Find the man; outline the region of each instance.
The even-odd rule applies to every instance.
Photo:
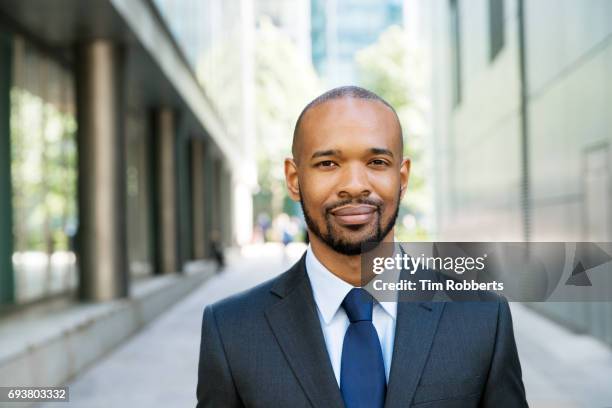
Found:
[[[301,202],[311,243],[303,257],[287,272],[246,292],[206,307],[204,312],[197,389],[198,407],[369,407],[527,407],[508,304],[500,300],[488,302],[376,302],[361,289],[360,256],[363,242],[392,242],[399,203],[406,191],[411,161],[402,157],[403,147],[401,126],[392,107],[375,94],[359,87],[340,87],[325,93],[306,106],[296,123],[292,149],[293,158],[285,161],[286,182],[291,198]]]

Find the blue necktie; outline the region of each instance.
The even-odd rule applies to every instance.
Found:
[[[370,294],[360,288],[354,288],[347,295],[343,302],[342,306],[346,312],[350,322],[344,338],[341,361],[340,388],[346,408],[382,408],[385,402],[386,386],[385,370],[380,343],[376,330],[372,322],[373,300]]]

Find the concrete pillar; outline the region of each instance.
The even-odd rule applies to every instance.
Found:
[[[164,274],[173,273],[178,270],[178,253],[177,238],[178,232],[177,203],[177,177],[176,154],[176,127],[174,111],[168,108],[161,108],[156,115],[157,140],[158,176],[158,222],[159,228],[157,249],[159,256],[158,272]]]
[[[205,170],[204,166],[205,156],[204,140],[192,139],[192,158],[191,162],[192,166],[191,173],[192,186],[193,236],[193,254],[196,259],[202,259],[206,257],[205,220]]]
[[[220,205],[220,171],[219,167],[220,161],[215,157],[211,158],[210,178],[211,184],[210,183],[211,215],[211,221],[210,228],[211,234],[215,234],[220,235]]]
[[[204,235],[206,244],[205,251],[205,255],[207,258],[211,256],[211,247],[212,233],[215,227],[215,193],[216,189],[215,184],[215,169],[216,163],[211,146],[209,144],[205,149],[204,174],[204,207],[205,229]]]
[[[177,124],[176,146],[177,146],[176,158],[177,168],[177,195],[178,251],[177,255],[179,268],[176,270],[181,271],[184,263],[194,258],[193,251],[193,226],[192,211],[191,150],[192,132],[187,120],[180,120]]]
[[[214,176],[215,183],[214,187],[215,191],[214,195],[213,226],[213,231],[222,244],[225,244],[225,236],[224,232],[225,220],[224,216],[225,212],[223,207],[225,203],[223,199],[223,160],[216,158],[214,167],[215,171]]]
[[[0,304],[12,303],[15,299],[14,286],[14,279],[12,261],[13,244],[12,225],[12,207],[11,166],[10,101],[10,90],[12,82],[12,40],[10,36],[0,32],[0,198],[0,245]]]
[[[128,296],[128,278],[125,215],[125,166],[123,132],[122,85],[124,64],[121,51],[116,45],[107,40],[94,40],[77,48],[76,74],[78,135],[78,186],[79,224],[77,248],[80,276],[79,292],[82,299],[100,301]]]
[[[221,164],[220,167],[221,168],[220,175],[221,190],[220,195],[221,201],[220,205],[222,225],[221,226],[222,240],[225,246],[233,246],[235,243],[233,233],[233,215],[234,211],[233,202],[233,185],[230,171]]]

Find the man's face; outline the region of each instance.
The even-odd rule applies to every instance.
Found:
[[[303,116],[294,160],[288,159],[284,165],[290,194],[294,200],[300,200],[308,227],[311,233],[337,252],[347,255],[360,255],[362,243],[370,241],[380,242],[391,233],[397,216],[400,201],[406,189],[410,161],[402,158],[400,131],[394,112],[378,101],[350,98],[343,98],[325,102],[312,108]]]

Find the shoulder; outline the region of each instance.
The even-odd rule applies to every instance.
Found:
[[[424,277],[431,280],[442,284],[443,290],[438,292],[443,294],[443,297],[455,303],[464,303],[472,305],[472,307],[479,307],[497,310],[502,304],[507,303],[506,298],[498,290],[504,287],[492,283],[482,282],[475,280],[462,278],[457,275],[450,275],[436,270],[429,269],[420,271]]]
[[[304,261],[304,256],[300,260],[289,269],[278,276],[261,283],[254,287],[223,299],[212,304],[206,307],[214,316],[217,321],[229,320],[234,322],[246,319],[263,316],[266,309],[277,302],[281,298],[283,293],[290,289],[295,283],[305,276]]]
[[[438,297],[445,303],[443,317],[453,326],[461,326],[468,327],[472,330],[483,331],[495,333],[499,319],[510,319],[510,311],[507,300],[501,293],[492,290],[474,289],[466,289],[459,286],[447,285],[448,282],[460,282],[461,280],[456,277],[445,274],[435,270],[424,270],[422,272],[425,277],[435,282],[439,282],[443,283],[445,289],[436,293],[433,298]]]
[[[204,308],[202,325],[203,325],[202,333],[203,338],[210,333],[214,333],[224,345],[226,352],[234,349],[232,345],[237,346],[241,350],[245,339],[260,335],[267,328],[265,313],[269,306],[276,302],[275,297],[271,290],[281,277],[280,276],[262,283],[252,288],[208,305]]]
[[[251,288],[225,298],[207,306],[208,309],[213,310],[216,316],[240,315],[250,310],[258,310],[266,307],[274,297],[271,291],[277,282],[282,278],[283,274],[274,278],[270,279]]]
[[[472,339],[477,342],[495,342],[498,336],[504,336],[512,326],[512,319],[510,309],[507,300],[501,295],[497,293],[488,291],[484,291],[480,295],[480,299],[473,301],[450,301],[445,303],[444,317],[441,323],[454,336],[461,336]]]

